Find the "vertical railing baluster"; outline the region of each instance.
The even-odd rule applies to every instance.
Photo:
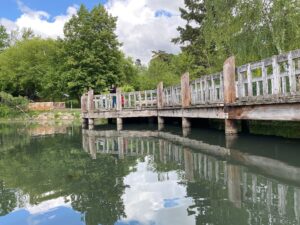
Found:
[[[248,96],[251,97],[253,96],[253,88],[252,77],[251,64],[248,64],[247,69],[247,74],[248,90]]]
[[[296,82],[295,67],[292,56],[291,51],[288,56],[288,70],[289,80],[290,92],[293,96],[295,94],[297,90],[296,86]]]
[[[267,96],[268,94],[268,83],[267,70],[265,64],[265,62],[263,62],[261,67],[263,84],[263,96]]]
[[[277,56],[274,56],[272,59],[273,77],[272,90],[272,94],[278,95],[280,92],[280,79],[279,75],[280,71],[279,70],[279,66],[277,60]]]

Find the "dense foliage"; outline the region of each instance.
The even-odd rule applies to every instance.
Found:
[[[82,93],[92,87],[97,93],[102,92],[107,92],[111,85],[114,84],[126,90],[154,89],[159,82],[163,81],[165,86],[179,83],[180,75],[188,70],[193,78],[221,70],[224,61],[228,56],[235,55],[239,65],[298,48],[300,47],[300,2],[296,0],[287,1],[283,0],[266,1],[262,0],[230,0],[226,1],[214,0],[185,0],[185,7],[180,9],[182,19],[186,21],[186,26],[178,27],[179,35],[172,41],[182,46],[182,52],[177,55],[169,54],[156,48],[149,65],[144,66],[138,58],[135,63],[132,59],[127,59],[120,49],[121,44],[115,33],[117,18],[111,16],[102,5],[95,6],[90,12],[83,4],[73,17],[64,26],[64,38],[55,40],[38,38],[30,28],[16,31],[8,35],[4,27],[0,25],[0,91],[4,91],[15,96],[25,96],[33,100],[66,100],[66,96],[70,96],[69,100],[78,100]]]
[[[283,0],[275,0],[271,1],[263,0],[249,0],[251,1],[237,0],[222,1],[218,0],[185,0],[186,9],[181,9],[181,16],[188,24],[184,27],[179,27],[180,37],[173,40],[184,45],[183,50],[191,55],[200,70],[204,68],[206,72],[210,72],[221,69],[223,62],[228,56],[235,55],[239,65],[271,56],[277,54],[296,49],[300,47],[300,1],[296,0],[287,1]]]

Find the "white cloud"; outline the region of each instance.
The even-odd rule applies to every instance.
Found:
[[[105,6],[112,15],[118,17],[116,33],[123,44],[122,49],[128,56],[141,59],[143,63],[148,63],[151,57],[153,50],[162,50],[171,53],[175,53],[179,52],[180,48],[172,43],[171,39],[178,36],[177,27],[185,23],[180,17],[179,12],[179,8],[184,6],[183,0],[108,0]],[[13,21],[4,18],[0,18],[0,23],[4,25],[8,31],[14,30],[18,27],[19,29],[31,27],[35,33],[43,37],[50,37],[52,38],[63,37],[63,29],[64,23],[68,21],[77,11],[78,6],[70,6],[67,10],[65,14],[53,17],[44,11],[36,11],[29,8],[20,1],[18,1],[19,8],[22,13],[20,17]],[[159,16],[155,16],[158,11],[167,12]]]
[[[50,37],[52,38],[63,37],[63,27],[66,22],[76,13],[78,7],[76,5],[68,7],[68,8],[65,14],[52,17],[46,12],[42,11],[36,11],[31,9],[25,5],[21,1],[17,1],[19,8],[22,13],[20,17],[15,20],[17,21],[12,21],[4,18],[0,18],[0,23],[5,26],[9,33],[10,31],[17,29],[30,28],[38,35],[45,38]]]
[[[180,48],[172,43],[171,44],[171,39],[178,36],[177,27],[184,24],[184,22],[180,17],[179,8],[184,6],[184,0],[109,0],[106,7],[111,14],[118,17],[117,28],[117,34],[120,40],[123,44],[122,48],[126,54],[136,59],[137,58],[141,59],[143,63],[148,63],[151,57],[153,50],[162,50],[171,53],[175,53],[179,52]],[[157,17],[155,16],[156,12],[161,10],[167,11],[173,15],[171,17],[163,16]]]

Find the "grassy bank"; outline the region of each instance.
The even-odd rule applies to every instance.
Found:
[[[0,122],[5,122],[22,121],[26,122],[27,121],[75,121],[80,122],[80,116],[81,112],[80,109],[66,109],[62,110],[42,111],[21,111],[10,109],[8,109],[4,115],[3,113],[0,117]]]

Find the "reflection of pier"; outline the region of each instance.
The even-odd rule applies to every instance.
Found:
[[[276,220],[273,214],[275,209],[279,216],[283,216],[287,214],[287,209],[288,201],[293,201],[295,218],[298,222],[300,218],[300,189],[290,187],[285,183],[261,176],[251,172],[252,168],[270,177],[274,177],[280,180],[291,182],[300,187],[300,168],[288,165],[280,161],[264,157],[251,155],[227,148],[211,145],[198,140],[193,140],[180,136],[169,133],[156,131],[103,131],[83,130],[83,147],[94,159],[98,153],[116,155],[121,159],[125,156],[141,157],[148,155],[152,155],[155,162],[166,163],[172,162],[180,166],[185,172],[185,178],[190,181],[199,180],[206,181],[210,184],[213,183],[223,189],[227,189],[228,198],[235,207],[256,207],[252,204],[263,206],[263,210],[267,210],[268,214]],[[249,208],[249,219],[254,220],[258,215],[252,215]],[[228,161],[244,165],[245,167],[229,164]],[[196,152],[190,149],[199,150]]]

